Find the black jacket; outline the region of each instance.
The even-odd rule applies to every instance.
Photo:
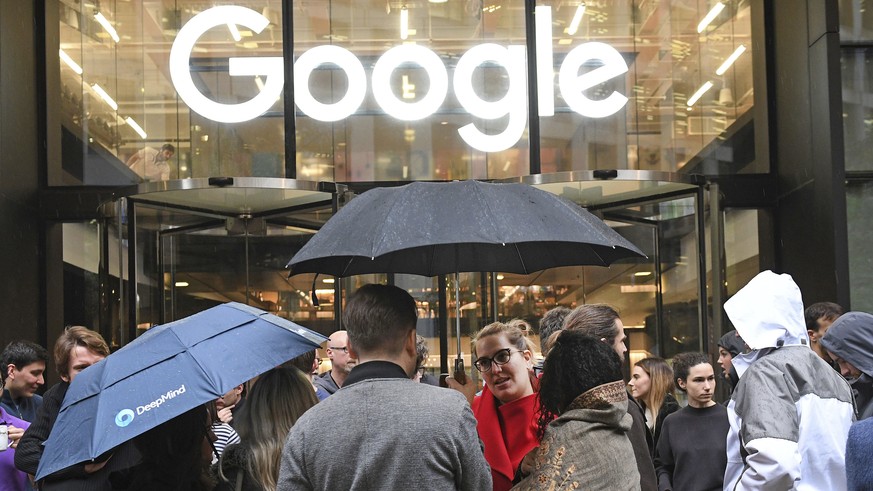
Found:
[[[216,472],[218,483],[214,491],[263,491],[263,489],[251,476],[246,469],[250,455],[247,448],[242,444],[233,444],[226,448],[219,462],[224,479]]]
[[[110,483],[110,474],[127,467],[139,461],[141,457],[132,442],[126,442],[104,456],[110,460],[101,470],[91,474],[85,472],[85,463],[77,464],[48,476],[42,480],[40,489],[44,491],[97,491],[113,489]],[[43,403],[37,412],[35,419],[21,439],[15,453],[15,464],[17,468],[32,475],[36,474],[43,451],[43,444],[48,438],[54,425],[69,386],[68,382],[61,382],[50,388],[43,397]]]

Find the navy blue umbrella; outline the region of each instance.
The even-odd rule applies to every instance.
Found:
[[[77,375],[71,384],[45,447],[37,473],[38,479],[75,464],[92,460],[119,445],[203,403],[214,400],[236,386],[299,355],[316,348],[328,338],[298,325],[255,308],[236,303],[227,303],[168,324],[155,327],[115,353]]]

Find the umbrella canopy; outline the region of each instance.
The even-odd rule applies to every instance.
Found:
[[[460,272],[480,272],[495,271],[524,274],[554,267],[576,265],[608,265],[618,259],[645,256],[639,249],[586,210],[565,199],[525,184],[499,184],[476,181],[457,181],[442,183],[415,182],[401,187],[371,189],[352,200],[332,217],[290,261],[291,274],[320,273],[341,277],[370,273],[403,273],[431,276]]]
[[[257,309],[236,303],[227,303],[168,324],[155,327],[115,353],[78,374],[70,385],[57,419],[47,440],[37,473],[38,479],[74,464],[94,459],[115,447],[201,404],[216,399],[234,387],[309,350],[313,350],[328,338],[298,325]]]

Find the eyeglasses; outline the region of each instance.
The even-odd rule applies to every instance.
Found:
[[[495,364],[500,366],[504,365],[510,361],[512,353],[521,351],[508,348],[497,351],[492,357],[479,357],[474,363],[474,365],[479,372],[487,372],[491,370],[494,363]]]
[[[334,350],[341,351],[347,354],[348,354],[349,351],[347,346],[346,348],[345,346],[343,347],[328,347],[328,349]]]

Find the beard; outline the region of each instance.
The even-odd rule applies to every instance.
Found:
[[[342,371],[346,373],[348,375],[357,363],[357,360],[349,360],[343,368],[342,366]]]

